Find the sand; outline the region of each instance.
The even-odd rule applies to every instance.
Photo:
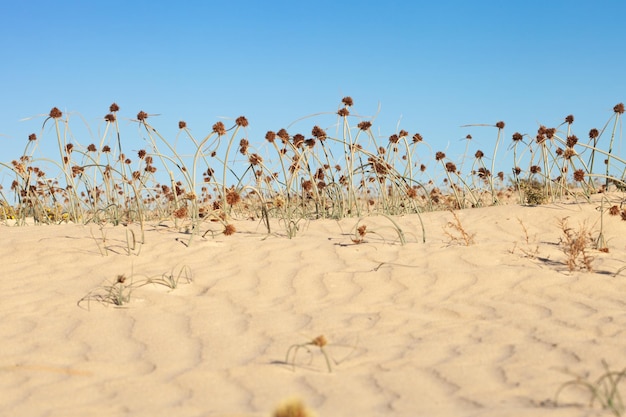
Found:
[[[301,222],[297,237],[288,240],[278,223],[269,237],[259,220],[235,220],[237,234],[195,237],[188,248],[189,234],[170,225],[146,224],[143,244],[132,245],[132,233],[140,240],[139,225],[120,226],[72,225],[0,227],[1,251],[0,412],[8,416],[269,416],[282,399],[298,397],[319,416],[569,416],[612,415],[597,404],[589,408],[587,392],[570,386],[554,403],[556,391],[576,374],[594,380],[603,373],[602,359],[616,371],[626,367],[626,269],[626,223],[618,216],[604,215],[604,231],[610,252],[591,251],[593,272],[569,269],[558,222],[566,217],[573,230],[586,225],[596,237],[600,226],[600,203],[565,202],[534,207],[510,205],[456,211],[459,221],[475,242],[467,247],[454,228],[445,227],[455,219],[450,211],[424,213],[425,244],[418,215],[393,217],[407,239],[403,246],[391,221],[385,217]],[[181,278],[175,290],[155,283],[136,288],[121,309],[97,297],[123,273],[128,285],[180,271],[184,266],[194,274],[190,283]],[[323,353],[316,345],[298,349],[296,359],[285,362],[289,346],[306,343],[323,334],[332,371],[328,371]],[[364,243],[353,244],[355,226],[367,225]],[[623,196],[607,196],[611,204],[620,204]],[[217,232],[219,224],[206,224]]]

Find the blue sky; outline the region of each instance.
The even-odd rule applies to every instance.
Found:
[[[196,136],[203,137],[220,117],[246,116],[250,123],[247,135],[252,145],[263,142],[266,130],[278,130],[301,117],[320,112],[336,111],[342,97],[349,95],[355,100],[354,112],[368,117],[381,110],[373,126],[386,138],[399,128],[420,133],[435,151],[444,150],[451,158],[464,152],[466,134],[474,136],[472,148],[492,152],[495,130],[460,128],[465,124],[506,122],[506,141],[515,132],[534,134],[539,123],[555,127],[569,114],[575,115],[574,131],[584,139],[591,127],[601,128],[612,115],[613,105],[626,100],[626,45],[623,38],[626,4],[623,0],[435,1],[200,1],[178,2],[139,1],[60,1],[51,3],[37,0],[5,2],[0,19],[0,91],[0,160],[7,162],[20,155],[29,133],[40,133],[43,118],[26,121],[20,119],[46,113],[55,105],[65,112],[80,113],[96,135],[112,101],[120,104],[120,117],[134,118],[139,110],[161,115],[148,120],[166,136],[175,137],[179,120],[185,120]],[[301,121],[288,130],[309,136],[313,123],[328,127],[330,122],[311,120]],[[122,125],[131,141],[136,130],[124,121]],[[77,138],[83,145],[95,141],[83,136]]]

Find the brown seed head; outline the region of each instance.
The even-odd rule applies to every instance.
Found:
[[[576,151],[572,148],[568,148],[570,147],[566,148],[563,154],[564,159],[569,160],[574,156],[576,155]]]
[[[241,200],[240,194],[236,191],[234,187],[232,187],[226,191],[226,200],[227,204],[232,205],[234,205],[240,202]]]
[[[289,133],[288,133],[285,128],[281,129],[277,132],[277,136],[285,143],[289,140]]]
[[[106,115],[105,114],[105,118],[104,116],[105,121],[111,123],[115,122],[116,118],[114,114],[110,113]]]
[[[389,142],[395,144],[399,142],[399,138],[397,134],[394,134],[389,137]]]
[[[68,143],[70,144],[66,144],[65,149],[67,154],[71,154],[72,151],[74,146],[72,143]]]
[[[578,141],[578,140],[577,136],[573,135],[567,137],[566,144],[568,147],[573,148],[574,146]]]
[[[36,141],[37,139],[37,137],[35,133],[33,133],[29,135],[28,138],[29,141]]]
[[[326,139],[326,133],[323,129],[316,125],[316,126],[313,127],[312,132],[312,136],[320,140],[322,140]]]
[[[571,125],[574,121],[574,116],[572,115],[568,115],[567,117],[566,115],[565,122]]]
[[[234,225],[230,224],[227,224],[224,229],[223,234],[226,236],[230,236],[236,233],[236,229]]]
[[[342,102],[344,105],[349,107],[353,105],[353,99],[351,97],[347,96],[342,99]]]
[[[349,111],[346,107],[339,109],[339,111],[337,113],[339,116],[344,117],[348,116],[350,114]]]
[[[475,154],[475,158],[477,159],[481,159],[484,155],[484,154],[481,150],[477,150]]]
[[[541,172],[541,168],[540,167],[536,165],[532,165],[530,168],[530,172],[533,174],[539,173]]]
[[[56,107],[53,107],[50,112],[48,116],[55,119],[63,117],[62,116],[62,112]]]
[[[188,214],[188,210],[186,206],[183,206],[175,210],[173,214],[175,218],[182,219],[183,219],[187,218]]]
[[[312,345],[320,347],[320,348],[325,346],[328,342],[325,336],[321,335],[311,341],[311,343]]]
[[[248,120],[243,116],[241,116],[237,118],[235,122],[237,126],[246,127],[250,124],[249,123]]]
[[[455,164],[451,162],[447,162],[445,165],[446,170],[451,173],[455,173],[457,170],[457,168]]]
[[[226,134],[226,130],[224,125],[221,121],[217,121],[212,127],[212,131],[220,136],[224,135]]]
[[[445,158],[445,153],[440,151],[436,152],[435,158],[437,161],[441,160]]]
[[[148,118],[148,114],[146,112],[142,111],[140,111],[137,115],[137,120],[141,122],[146,121],[144,120]]]
[[[623,114],[625,110],[625,107],[623,103],[619,103],[613,107],[615,108],[613,109],[616,114]]]
[[[87,150],[90,152],[96,152],[97,150],[96,145],[94,144],[90,144],[89,146],[88,144]]]
[[[575,171],[573,175],[575,181],[580,182],[581,182],[584,180],[585,174],[583,170],[581,169],[579,169]]]
[[[595,139],[599,137],[599,131],[597,129],[593,128],[589,131],[589,138],[591,139]]]
[[[498,121],[500,122],[497,122],[495,126],[499,129],[503,129],[505,127],[505,123],[502,121]]]
[[[178,125],[179,129],[183,129],[186,128],[187,125],[185,121],[179,121]]]
[[[372,124],[370,121],[361,121],[357,126],[360,130],[365,131],[371,128]]]
[[[146,156],[147,152],[143,149],[138,151],[138,156],[141,160],[142,159]]]
[[[513,134],[512,139],[514,142],[518,142],[523,140],[523,135],[518,132],[517,132]]]
[[[276,137],[276,133],[272,131],[268,131],[265,136],[265,138],[268,142],[273,143]]]
[[[617,205],[613,205],[609,210],[609,214],[613,216],[615,216],[619,214],[620,213],[620,209]]]
[[[302,134],[295,134],[293,138],[293,143],[296,148],[300,148],[303,146],[305,138],[304,137]]]
[[[423,140],[423,138],[421,134],[417,133],[413,135],[412,139],[414,143],[422,142]]]
[[[103,145],[102,151],[103,153],[107,153],[111,152],[111,150],[110,146],[106,145],[104,147]]]
[[[250,164],[255,165],[255,166],[260,164],[263,160],[261,156],[255,153],[249,155],[249,160]]]
[[[110,112],[115,112],[119,111],[120,108],[119,107],[116,103],[112,103],[109,108]]]

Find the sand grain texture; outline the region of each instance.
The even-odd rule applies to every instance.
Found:
[[[418,216],[395,217],[407,237],[407,245],[400,245],[391,222],[382,216],[361,219],[368,229],[364,244],[353,244],[351,232],[358,219],[311,221],[293,239],[265,233],[257,221],[235,221],[238,233],[229,237],[195,238],[189,248],[184,245],[189,236],[171,227],[148,225],[139,256],[125,254],[126,228],[108,226],[106,244],[97,225],[1,227],[3,276],[0,282],[1,304],[0,409],[5,416],[269,416],[280,400],[297,395],[320,416],[570,416],[611,415],[608,411],[574,405],[587,399],[574,389],[566,391],[558,408],[553,403],[555,391],[575,373],[594,378],[602,373],[601,358],[619,370],[626,366],[626,271],[613,275],[626,265],[626,223],[618,217],[604,217],[610,253],[592,251],[594,272],[569,271],[559,244],[558,219],[566,217],[575,229],[585,220],[596,234],[599,226],[599,204],[568,203],[537,207],[501,206],[455,212],[467,231],[474,234],[475,244],[466,247],[445,234],[451,212],[423,213],[427,243],[423,243]],[[193,272],[193,282],[172,290],[152,284],[134,290],[129,304],[121,308],[96,302],[76,304],[83,296],[123,274],[136,280],[169,272],[185,265]],[[283,362],[288,348],[323,334],[329,339],[328,352],[333,361],[333,372],[328,374],[322,353],[315,347],[300,350],[294,367]],[[529,229],[527,244],[519,220]],[[535,258],[524,255],[538,248]]]

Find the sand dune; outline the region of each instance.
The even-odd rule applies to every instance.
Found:
[[[234,221],[238,232],[232,236],[196,237],[187,248],[188,234],[174,227],[150,224],[145,227],[145,243],[129,251],[129,229],[140,239],[138,225],[100,228],[96,225],[0,227],[3,244],[1,294],[0,409],[5,416],[269,416],[280,400],[298,396],[319,416],[571,416],[612,415],[596,406],[589,408],[585,392],[572,388],[564,391],[557,406],[554,402],[555,392],[576,373],[594,379],[602,373],[602,358],[618,371],[626,366],[626,271],[626,223],[618,216],[604,215],[604,231],[610,252],[591,251],[593,272],[568,270],[558,220],[566,217],[573,230],[585,224],[596,237],[600,226],[600,203],[571,202],[533,207],[511,205],[456,211],[460,223],[475,241],[467,247],[455,228],[445,227],[454,220],[451,212],[422,213],[427,242],[423,243],[419,216],[394,217],[408,241],[402,246],[393,223],[384,217],[303,222],[295,239],[285,238],[278,223],[269,237],[259,221]],[[136,288],[122,309],[97,300],[103,286],[113,285],[119,274],[125,274],[128,284],[179,271],[185,266],[194,274],[191,284],[181,279],[176,290],[152,283]],[[325,334],[333,373],[328,372],[324,356],[316,346],[299,349],[294,363],[284,363],[288,348]],[[360,245],[352,242],[357,222],[369,231]],[[610,204],[621,204],[621,196],[610,196]]]

